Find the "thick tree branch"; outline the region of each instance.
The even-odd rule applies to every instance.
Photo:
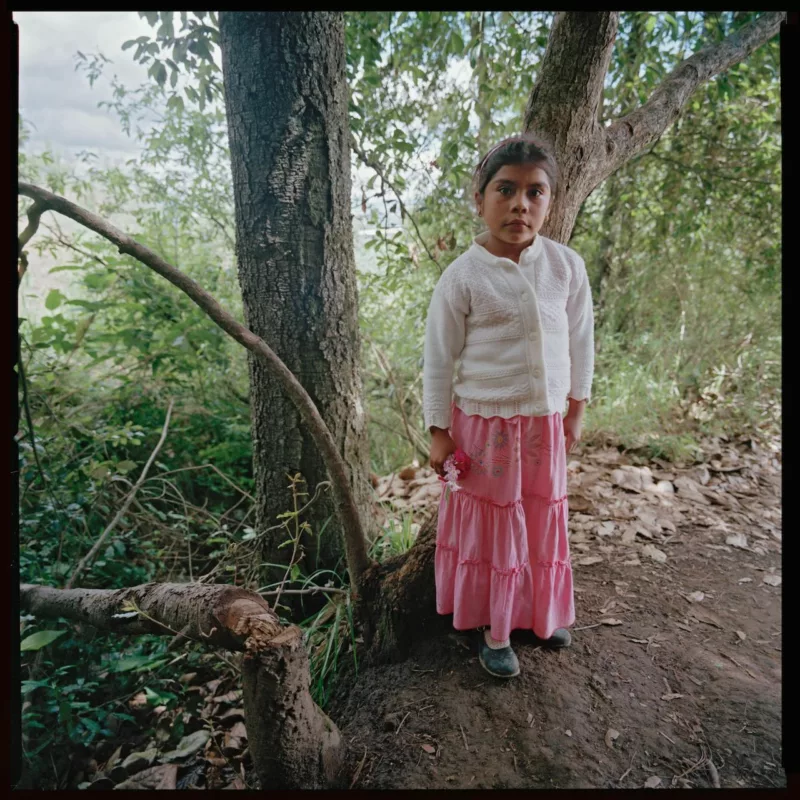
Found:
[[[25,584],[20,586],[20,608],[47,619],[61,617],[87,623],[98,628],[116,633],[174,635],[178,632],[187,638],[232,650],[259,649],[264,646],[282,643],[288,631],[281,624],[276,614],[258,594],[230,585],[189,583],[185,584],[152,583],[118,590],[78,589],[57,589],[50,587]]]
[[[664,79],[644,105],[610,125],[605,132],[605,151],[607,155],[603,169],[597,178],[597,184],[626,162],[657,140],[675,119],[689,98],[700,85],[716,75],[745,60],[753,51],[779,33],[781,24],[786,16],[784,12],[770,12],[764,14],[718,43],[704,48],[682,62]]]
[[[344,532],[347,564],[354,590],[359,593],[361,576],[370,563],[367,553],[364,531],[347,477],[347,469],[330,432],[309,395],[294,375],[263,340],[226,312],[214,298],[196,282],[181,272],[144,246],[100,217],[59,196],[31,184],[19,183],[18,192],[37,201],[47,209],[63,214],[107,239],[117,246],[120,252],[131,256],[169,281],[190,297],[221,328],[243,346],[256,355],[280,383],[297,408],[318,447],[332,482],[338,511]]]
[[[565,146],[573,132],[583,135],[586,129],[598,129],[605,77],[608,69],[619,24],[620,12],[558,12],[554,19],[541,65],[524,114],[524,129],[549,137],[558,150]],[[566,129],[563,123],[563,114],[566,107],[570,112],[570,124]]]
[[[18,238],[18,254],[22,253],[23,249],[28,242],[37,231],[42,213],[46,210],[45,204],[36,200],[30,207],[27,212],[29,223]]]
[[[603,131],[599,121],[605,78],[612,54],[619,22],[619,12],[559,12],[554,18],[545,53],[524,116],[524,130],[541,136],[551,144],[561,174],[554,193],[548,218],[541,230],[542,235],[565,244],[569,241],[579,206],[592,190],[592,176],[602,158],[600,153]]]

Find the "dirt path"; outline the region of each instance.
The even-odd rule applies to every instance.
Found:
[[[330,713],[351,743],[350,781],[358,788],[490,788],[779,787],[787,785],[781,762],[780,465],[774,454],[744,440],[707,442],[706,463],[680,469],[662,462],[644,464],[611,448],[592,449],[570,465],[571,546],[575,575],[577,620],[571,649],[546,652],[522,632],[511,635],[523,671],[519,678],[505,682],[487,676],[477,661],[475,635],[451,633],[417,643],[408,662],[361,671],[356,682],[343,682]],[[423,471],[406,483],[406,501],[400,496],[399,508],[414,506],[413,494],[430,503],[430,476]]]

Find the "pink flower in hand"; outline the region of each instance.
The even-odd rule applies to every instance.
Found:
[[[458,449],[444,461],[444,467],[445,477],[439,477],[439,479],[447,484],[448,494],[450,490],[456,491],[461,488],[457,482],[459,479],[464,478],[468,475],[471,464],[471,459],[463,450]]]

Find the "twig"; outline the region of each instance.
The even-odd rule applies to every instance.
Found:
[[[170,400],[164,424],[160,438],[144,467],[136,483],[125,499],[122,506],[86,556],[79,563],[65,587],[70,590],[79,576],[92,561],[110,533],[117,525],[127,511],[140,487],[144,482],[149,471],[166,439],[174,400]]]
[[[57,222],[56,223],[57,232],[54,234],[59,244],[72,250],[85,257],[93,260],[97,262],[101,265],[108,268],[107,262],[99,256],[81,248],[64,238],[63,234]],[[52,228],[46,224],[44,227],[53,232]]]
[[[411,222],[417,235],[418,240],[426,252],[431,261],[443,272],[443,270],[436,257],[430,250],[421,233],[413,216],[412,216],[403,202],[399,193],[392,183],[388,180],[382,167],[374,158],[370,158],[360,147],[353,136],[351,134],[351,148],[359,157],[364,164],[372,169],[376,172],[383,182],[387,184],[396,197],[399,205],[404,216],[407,216]]]
[[[55,506],[60,507],[50,491],[38,454],[36,446],[35,434],[30,407],[28,387],[21,352],[21,348],[18,347],[18,365],[20,380],[22,386],[23,402],[24,411],[29,430],[32,450],[34,458],[43,486],[50,494]]]
[[[616,783],[621,783],[627,776],[631,772],[634,760],[636,755],[638,751],[635,749],[632,755],[630,764],[628,768],[620,777]]]
[[[690,171],[701,176],[705,172],[709,173],[715,176],[719,176],[721,180],[725,180],[735,182],[752,183],[770,186],[773,182],[762,180],[741,178],[727,174],[722,170],[718,170],[707,168],[697,168],[662,155],[651,149],[642,155],[650,156],[661,161],[678,167],[681,169]]]
[[[255,503],[255,498],[250,494],[236,484],[227,476],[213,464],[206,464],[175,469],[160,473],[160,476],[168,475],[186,471],[209,468],[214,471],[235,489],[251,501]]]
[[[284,586],[295,563],[295,558],[300,545],[303,531],[297,524],[301,513],[313,503],[317,498],[322,488],[330,485],[329,481],[321,481],[317,486],[313,497],[301,509],[297,510],[297,491],[295,487],[297,481],[293,480],[291,487],[295,506],[294,512],[292,518],[295,522],[296,529],[295,533],[293,551],[282,580],[277,590],[274,605],[277,607]],[[288,528],[289,518],[278,527],[284,526]]]
[[[365,762],[367,754],[367,748],[365,745],[365,750],[364,755],[361,760],[356,770],[353,778],[349,788],[352,789],[356,783],[359,777]]]
[[[602,625],[602,623],[597,623],[591,625],[579,627],[573,630],[577,631],[585,630],[598,627]]]
[[[684,777],[694,771],[700,767],[708,760],[704,752],[698,761],[692,765],[680,775],[677,776],[676,779],[680,779]]]
[[[718,772],[712,760],[709,758],[707,761],[706,766],[710,775],[712,784],[715,788],[720,788],[720,780]]]
[[[460,728],[466,751],[469,752],[469,749],[465,732],[462,725],[460,724],[459,723],[459,728]]]
[[[395,736],[398,734],[404,723],[406,719],[407,719],[411,712],[409,711],[408,711],[403,718],[398,726],[397,730],[395,732]]]
[[[422,456],[423,460],[427,460],[429,454],[425,449],[420,447],[418,443],[413,436],[404,406],[405,396],[401,391],[399,382],[384,355],[374,342],[370,340],[370,344],[381,368],[390,382],[395,388],[395,395],[397,399],[400,416],[406,433],[406,437],[418,454]]]
[[[262,596],[271,596],[283,594],[300,595],[304,595],[313,594],[319,592],[348,595],[347,591],[343,589],[334,587],[315,587],[308,589],[284,589],[281,591],[280,589],[263,592],[258,592]]]

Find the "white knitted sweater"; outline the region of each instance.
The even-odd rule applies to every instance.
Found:
[[[519,263],[493,255],[481,245],[488,240],[488,232],[477,237],[470,248],[447,267],[434,289],[427,316],[423,373],[423,410],[426,427],[450,428],[452,401],[467,414],[508,418],[518,415],[537,416],[564,411],[567,397],[589,400],[594,368],[593,311],[590,288],[583,259],[570,248],[538,235],[532,244],[522,252]],[[453,373],[456,362],[460,362],[454,383]]]

